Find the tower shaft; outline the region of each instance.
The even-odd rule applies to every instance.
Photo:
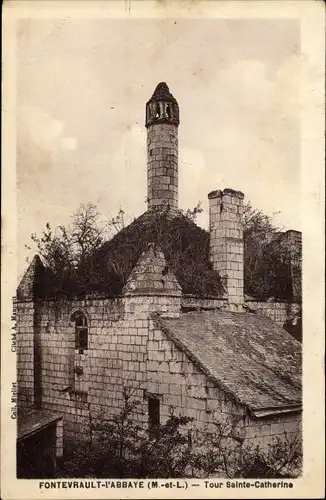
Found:
[[[177,101],[170,92],[166,84],[162,82],[156,88],[153,95],[146,105],[147,148],[147,166],[148,208],[163,206],[174,208],[178,208],[178,139],[179,109]]]
[[[169,206],[176,209],[178,205],[178,131],[176,126],[168,123],[163,124],[156,124],[150,125],[148,129],[147,141],[148,161],[147,159],[148,191],[148,207],[163,205]]]

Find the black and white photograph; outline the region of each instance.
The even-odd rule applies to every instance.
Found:
[[[63,2],[55,2],[54,16],[21,14],[15,25],[15,152],[16,220],[12,218],[16,244],[15,288],[9,297],[12,323],[9,350],[17,377],[10,383],[8,405],[16,428],[14,465],[16,480],[37,480],[38,498],[61,498],[58,484],[66,483],[76,497],[80,492],[122,499],[121,487],[131,488],[140,499],[145,484],[147,495],[169,493],[184,498],[195,498],[200,485],[202,495],[238,495],[250,487],[262,498],[267,487],[285,496],[304,475],[303,446],[303,350],[313,333],[304,317],[305,305],[303,289],[305,232],[304,211],[303,138],[301,82],[309,72],[303,62],[302,28],[299,16],[199,16],[201,2],[188,3],[188,16],[166,6],[166,15],[142,16],[133,1],[119,2],[123,15],[98,16],[65,14]],[[111,2],[102,2],[109,12]]]

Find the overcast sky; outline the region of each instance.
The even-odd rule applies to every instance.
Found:
[[[230,19],[192,20],[46,20],[22,20],[19,25],[17,102],[18,110],[18,144],[17,167],[19,231],[19,275],[29,254],[24,248],[32,232],[40,233],[47,220],[53,225],[65,224],[78,205],[92,200],[105,216],[114,216],[121,206],[130,216],[137,216],[146,210],[146,153],[145,104],[160,81],[166,81],[180,107],[179,148],[179,207],[188,208],[202,200],[205,212],[199,219],[200,226],[207,226],[208,191],[228,187],[243,191],[252,204],[268,213],[281,212],[275,219],[286,229],[301,229],[300,210],[300,131],[298,90],[300,46],[299,22],[291,20],[234,20]]]

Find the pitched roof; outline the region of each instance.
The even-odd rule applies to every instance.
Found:
[[[123,290],[124,295],[128,295],[150,293],[166,295],[181,296],[181,288],[174,275],[171,271],[164,256],[163,252],[152,244],[149,244],[148,250],[144,251],[131,273]]]
[[[17,289],[17,299],[29,299],[35,297],[40,297],[44,296],[44,292],[51,281],[51,274],[48,268],[45,267],[40,257],[36,254],[31,262],[28,267]]]
[[[26,408],[18,407],[17,432],[17,440],[20,440],[33,434],[59,420],[63,418],[63,416],[46,410],[38,410],[31,408]]]
[[[301,345],[289,334],[270,319],[249,313],[222,312],[192,312],[183,314],[177,319],[156,318],[157,323],[171,340],[188,355],[197,366],[238,402],[245,405],[255,413],[264,410],[271,410],[277,412],[287,408],[294,408],[301,405]]]

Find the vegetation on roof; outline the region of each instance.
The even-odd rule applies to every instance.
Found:
[[[209,258],[209,233],[195,224],[196,214],[202,211],[200,205],[186,212],[165,208],[149,210],[125,227],[125,215],[122,210],[109,221],[105,221],[94,204],[81,205],[71,218],[71,224],[66,227],[61,226],[54,232],[48,223],[41,237],[31,236],[47,268],[46,278],[40,296],[80,296],[98,293],[111,297],[120,295],[130,273],[141,254],[151,242],[159,245],[163,251],[171,269],[176,276],[185,294],[220,297],[223,292],[223,286],[218,272],[213,270]],[[298,254],[299,265],[291,269],[288,250],[277,243],[280,233],[270,217],[253,208],[247,202],[244,213],[244,293],[257,300],[265,300],[270,297],[280,300],[293,301],[293,281],[295,274],[301,273],[301,259]],[[112,231],[117,232],[112,238]]]
[[[207,295],[220,296],[223,291],[221,280],[218,272],[213,270],[209,258],[209,234],[197,226],[188,214],[178,211],[166,209],[159,210],[149,210],[126,227],[121,230],[112,238],[94,251],[76,267],[67,267],[59,273],[53,275],[52,287],[48,287],[47,295],[62,295],[71,296],[98,293],[113,297],[120,295],[129,275],[143,251],[147,250],[149,243],[157,244],[162,250],[171,269],[177,277],[184,293],[206,296]]]
[[[143,251],[147,249],[149,243],[157,244],[162,250],[171,268],[178,280],[184,292],[201,295],[221,295],[222,287],[219,274],[213,270],[208,258],[209,244],[208,234],[188,218],[181,213],[171,214],[167,211],[149,211],[120,232],[110,241],[105,244],[90,260],[86,268],[86,274],[93,280],[88,284],[101,291],[107,288],[109,281],[109,292],[113,295],[121,293],[123,287],[130,273]],[[105,276],[109,278],[107,283],[102,281]]]

